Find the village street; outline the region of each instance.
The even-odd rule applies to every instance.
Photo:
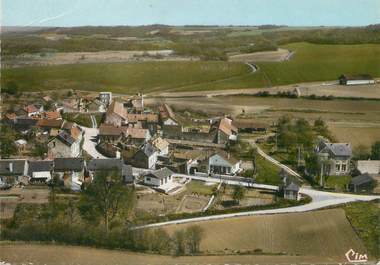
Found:
[[[84,131],[83,150],[89,155],[93,157],[94,158],[108,158],[100,154],[96,149],[96,141],[99,130],[96,128],[90,128],[82,126],[79,127]]]

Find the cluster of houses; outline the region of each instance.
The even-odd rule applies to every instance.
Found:
[[[0,187],[7,187],[8,182],[7,178],[12,177],[12,181],[21,184],[48,184],[54,181],[61,181],[66,188],[74,191],[78,191],[84,188],[86,184],[90,183],[97,172],[104,170],[115,170],[120,176],[125,183],[132,183],[134,180],[132,173],[132,167],[126,164],[120,159],[92,159],[88,161],[78,157],[79,158],[56,158],[52,160],[37,160],[15,159],[4,159],[0,160]]]
[[[133,182],[132,167],[150,170],[143,178],[143,184],[166,190],[172,181],[172,173],[194,174],[198,172],[221,175],[237,175],[242,170],[241,161],[225,150],[227,146],[237,141],[239,133],[266,132],[270,125],[247,119],[232,119],[228,117],[220,117],[202,120],[208,125],[200,130],[183,126],[182,117],[178,117],[169,105],[161,104],[153,110],[144,106],[144,97],[140,95],[123,99],[113,98],[111,92],[102,92],[96,97],[78,97],[75,101],[76,111],[104,113],[96,141],[96,150],[110,159],[93,159],[86,162],[83,158],[82,145],[84,138],[84,131],[76,124],[62,119],[61,112],[67,110],[67,106],[62,108],[54,106],[52,111],[45,111],[42,105],[34,104],[28,105],[12,113],[7,113],[4,118],[5,122],[22,132],[37,128],[40,134],[47,136],[46,144],[48,149],[45,160],[38,161],[18,160],[0,160],[0,177],[8,176],[27,177],[29,183],[49,182],[54,176],[62,179],[66,187],[78,190],[91,179],[94,171],[110,168],[117,168],[125,182]],[[320,176],[347,176],[352,170],[352,152],[351,145],[347,143],[333,143],[323,140],[316,147],[315,151],[321,163]],[[370,172],[360,170],[366,162],[363,161],[357,165],[362,174],[353,178],[349,188],[355,192],[364,191],[373,179]],[[286,198],[298,199],[299,184],[281,172],[283,183],[281,187]],[[17,139],[17,145],[25,144],[24,139]],[[47,96],[42,99],[47,102],[53,101]]]

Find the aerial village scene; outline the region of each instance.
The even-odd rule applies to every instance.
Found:
[[[2,40],[0,162],[0,264],[314,264],[375,264],[380,255],[380,25],[337,27],[264,25],[260,26],[181,26],[158,24],[135,26],[79,26],[3,27]]]

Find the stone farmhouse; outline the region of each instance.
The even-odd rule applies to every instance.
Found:
[[[316,148],[316,152],[322,165],[321,170],[321,175],[328,176],[333,176],[348,175],[350,172],[350,165],[352,154],[352,149],[350,143],[332,143],[321,141]]]

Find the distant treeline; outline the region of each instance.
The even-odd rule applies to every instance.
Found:
[[[126,26],[106,27],[49,28],[33,33],[22,34],[18,33],[6,34],[2,36],[2,55],[16,55],[24,53],[37,53],[56,52],[92,52],[110,50],[143,50],[172,49],[179,55],[199,57],[204,60],[227,60],[229,53],[246,53],[275,50],[281,45],[296,42],[308,42],[318,44],[351,44],[380,43],[380,25],[371,25],[366,27],[326,28],[295,29],[290,27],[271,25],[265,25],[250,29],[244,31],[258,30],[257,34],[231,34],[236,32],[236,27],[174,27],[162,25],[152,25],[135,27]],[[46,38],[50,34],[64,34],[66,38],[54,40]],[[121,37],[135,37],[130,39],[116,39]],[[191,30],[205,31],[192,33]]]

